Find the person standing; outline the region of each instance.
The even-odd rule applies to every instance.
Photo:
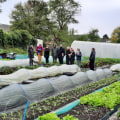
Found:
[[[95,55],[96,53],[95,52],[95,48],[92,48],[91,51],[90,58],[89,59],[90,63],[89,61],[90,70],[94,70]]]
[[[29,49],[28,50],[29,63],[30,66],[33,66],[33,62],[34,54],[33,45],[30,45]]]
[[[44,51],[44,56],[46,60],[46,64],[50,63],[49,62],[49,56],[50,50],[48,46],[47,45]]]
[[[70,60],[70,64],[74,64],[75,56],[75,54],[74,49],[71,49]]]
[[[79,48],[77,48],[76,57],[78,66],[81,67],[81,60],[82,54]]]
[[[71,52],[70,51],[70,47],[68,45],[66,52],[66,64],[70,65],[68,64],[70,64],[70,56]]]
[[[37,46],[36,50],[37,52],[39,63],[40,65],[42,57],[43,48],[41,44],[38,45],[40,46]]]
[[[59,63],[62,64],[63,64],[63,59],[65,55],[65,50],[62,46],[62,44],[61,44],[59,49],[58,50],[58,55]]]
[[[53,63],[57,63],[57,55],[58,47],[57,49],[56,45],[55,43],[52,49],[52,51]]]

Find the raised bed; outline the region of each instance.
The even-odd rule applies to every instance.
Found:
[[[113,76],[113,77],[99,81],[96,82],[79,88],[77,88],[71,91],[63,93],[57,96],[51,97],[49,99],[43,100],[44,101],[34,103],[30,105],[27,111],[26,118],[26,120],[32,120],[42,115],[53,111],[71,102],[77,100],[75,99],[79,99],[82,96],[86,95],[100,88],[110,84],[118,80],[118,77],[117,76]],[[17,120],[22,118],[24,113],[24,109],[20,110],[14,112],[10,112],[10,114],[2,114],[2,117],[1,115],[0,119],[9,120],[13,120],[13,118],[17,119]],[[109,112],[109,110],[105,111],[108,112]],[[98,111],[100,111],[99,109]]]

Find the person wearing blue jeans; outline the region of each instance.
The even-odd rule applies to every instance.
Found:
[[[77,48],[76,57],[78,66],[81,67],[81,60],[82,54],[79,48]]]

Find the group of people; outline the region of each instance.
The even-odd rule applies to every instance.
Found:
[[[76,54],[74,51],[74,49],[73,49],[68,46],[65,51],[64,47],[63,49],[62,43],[58,49],[56,44],[54,44],[52,50],[51,49],[51,53],[53,60],[54,65],[56,62],[57,64],[57,59],[59,60],[59,64],[63,64],[63,60],[65,56],[66,58],[66,64],[74,64],[75,60],[75,56],[76,57],[77,63],[80,68],[81,66],[81,62],[82,54],[79,48],[77,48]],[[89,59],[90,62],[89,63],[90,69],[93,70],[94,70],[95,54],[95,50],[96,49],[92,48],[91,53]],[[34,53],[33,46],[31,45],[28,50],[29,62],[30,66],[34,65],[33,64]],[[43,48],[41,44],[38,45],[36,49],[38,58],[39,64],[41,64],[41,61],[43,53]],[[49,46],[46,46],[45,50],[44,48],[44,55],[46,62],[46,64],[50,64],[49,63],[50,50]]]

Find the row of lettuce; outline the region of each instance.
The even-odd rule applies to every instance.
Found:
[[[41,116],[36,120],[78,120],[78,118],[73,117],[75,116],[69,115],[68,115],[64,117],[61,119],[54,113],[48,113],[48,114]]]

